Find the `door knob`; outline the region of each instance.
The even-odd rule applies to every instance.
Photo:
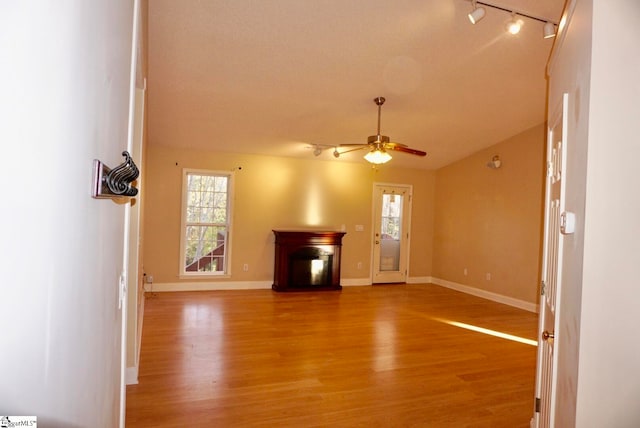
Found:
[[[542,334],[542,339],[546,341],[549,339],[553,339],[554,338],[554,334],[552,331],[551,333],[545,330]]]

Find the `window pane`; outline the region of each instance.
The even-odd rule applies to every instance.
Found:
[[[227,192],[227,185],[228,177],[218,176],[216,177],[215,178],[215,183],[214,187],[215,191],[220,192]]]
[[[223,260],[226,254],[226,227],[222,226],[187,226],[186,233],[185,268],[186,272],[205,272],[222,271],[224,268]]]
[[[401,233],[401,213],[403,196],[394,194],[383,194],[382,218],[381,233],[383,239],[393,239],[397,240],[400,239]]]

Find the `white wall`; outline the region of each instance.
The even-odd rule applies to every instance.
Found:
[[[640,422],[640,408],[637,404],[640,396],[640,312],[640,289],[636,267],[640,258],[640,199],[638,169],[640,154],[640,47],[640,3],[636,0],[577,0],[565,40],[559,42],[559,56],[552,62],[550,82],[549,109],[552,113],[564,91],[569,94],[566,182],[566,210],[576,212],[576,233],[565,237],[563,257],[559,328],[556,332],[558,360],[558,395],[555,427],[637,427]]]
[[[43,427],[117,427],[120,395],[121,312],[118,308],[118,279],[122,268],[124,207],[109,200],[93,200],[90,195],[93,158],[99,158],[112,167],[122,162],[120,152],[127,147],[127,137],[133,1],[109,0],[51,2],[35,1],[2,2],[0,9],[1,94],[0,119],[2,206],[0,213],[0,347],[0,415],[36,415]]]
[[[640,2],[636,0],[593,0],[593,27],[587,165],[583,284],[582,289],[582,314],[576,427],[640,427],[640,283],[637,268],[640,261],[640,179],[639,174],[640,148]]]

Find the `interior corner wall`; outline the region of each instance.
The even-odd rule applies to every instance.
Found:
[[[517,135],[436,171],[436,180],[433,255],[433,277],[439,279],[526,302],[537,304],[543,222],[545,126],[541,124]],[[502,166],[497,169],[488,168],[487,164],[495,154],[500,156]]]
[[[344,226],[347,233],[343,240],[341,274],[343,279],[370,279],[372,234],[372,204],[373,184],[377,182],[385,183],[408,184],[413,186],[412,230],[409,273],[409,277],[427,277],[431,275],[433,216],[434,172],[425,170],[406,170],[387,165],[373,170],[370,165],[333,160],[304,159],[215,152],[192,151],[148,146],[146,159],[145,234],[144,268],[147,275],[153,275],[156,287],[163,283],[268,282],[273,281],[274,241],[272,229],[318,229],[339,230]],[[184,168],[234,171],[233,221],[231,235],[231,276],[224,278],[183,279],[179,277],[182,172]],[[355,225],[364,225],[364,231],[355,231]],[[248,271],[243,271],[243,264],[248,264]]]

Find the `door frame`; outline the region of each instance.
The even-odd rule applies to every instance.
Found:
[[[375,271],[376,262],[375,257],[376,239],[375,235],[376,231],[376,217],[379,208],[377,204],[377,190],[382,187],[392,187],[404,189],[407,193],[407,210],[402,212],[403,225],[406,225],[406,230],[402,231],[406,234],[406,249],[403,256],[401,251],[400,267],[404,262],[405,273],[403,282],[407,282],[410,265],[411,224],[411,220],[413,191],[413,185],[400,183],[374,182],[372,189],[372,215],[371,222],[372,226],[371,241],[371,265],[370,276],[372,285],[375,284]]]
[[[130,275],[130,249],[138,247],[138,236],[132,236],[131,222],[132,218],[132,207],[133,201],[128,201],[124,207],[123,249],[122,258],[122,264],[119,288],[119,301],[121,336],[120,353],[120,371],[119,428],[124,428],[126,423],[126,396],[127,374],[128,332],[129,321],[128,317],[129,305],[129,290],[132,284],[132,279]],[[133,0],[133,14],[131,44],[131,57],[129,81],[129,104],[127,138],[127,151],[134,152],[134,148],[139,149],[141,157],[142,140],[139,141],[140,146],[135,146],[134,138],[136,119],[141,120],[142,118],[136,118],[136,107],[137,95],[136,80],[141,52],[141,9],[140,0]],[[135,202],[139,202],[139,195]]]

